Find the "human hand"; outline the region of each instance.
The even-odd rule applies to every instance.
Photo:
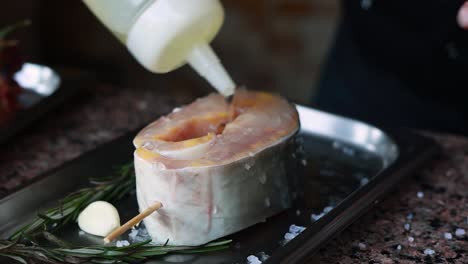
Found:
[[[463,29],[468,30],[468,1],[466,1],[460,9],[458,13],[458,18],[457,16],[458,23]]]

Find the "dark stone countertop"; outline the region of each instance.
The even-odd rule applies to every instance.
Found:
[[[393,193],[324,248],[314,259],[326,263],[467,263],[468,259],[468,236],[455,236],[458,227],[468,231],[468,139],[447,135],[432,135],[443,147],[443,152],[432,164],[401,185],[399,190]],[[107,85],[99,85],[88,97],[75,100],[60,108],[0,149],[0,195],[2,196],[30,182],[39,175],[98,146],[130,131],[138,128],[178,105],[191,101],[189,96],[175,92],[171,95],[160,95],[153,91],[133,89],[120,89]],[[432,249],[435,253],[431,256],[423,254],[426,249]],[[447,239],[443,236],[446,232],[452,234],[452,239]]]

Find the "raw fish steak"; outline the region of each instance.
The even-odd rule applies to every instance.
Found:
[[[164,244],[168,240],[168,245],[200,245],[235,232],[260,222],[290,206],[291,187],[286,176],[286,162],[293,139],[299,128],[298,114],[294,106],[281,97],[266,93],[238,89],[230,105],[221,95],[214,94],[198,99],[191,104],[180,108],[150,124],[139,133],[134,140],[135,147],[134,160],[136,172],[137,196],[140,211],[160,200],[164,206],[144,220],[145,225],[154,242]]]

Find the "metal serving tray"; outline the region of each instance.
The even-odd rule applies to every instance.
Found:
[[[298,106],[302,126],[300,134],[304,151],[304,166],[300,176],[304,190],[294,207],[261,223],[230,236],[233,241],[231,248],[225,251],[195,255],[171,255],[152,260],[146,263],[195,263],[199,264],[222,263],[246,263],[247,256],[259,254],[263,252],[270,256],[264,263],[304,263],[315,251],[324,246],[326,242],[343,230],[375,204],[402,179],[431,158],[438,150],[433,141],[406,131],[384,131],[364,123],[304,107]],[[134,134],[132,133],[103,146],[46,174],[38,181],[0,200],[0,233],[4,238],[15,228],[27,222],[41,208],[48,207],[60,198],[86,184],[88,178],[109,175],[115,166],[132,161],[133,147],[131,143]],[[101,243],[99,239],[88,235],[78,236],[79,228],[73,224],[59,236],[79,244]],[[124,222],[136,213],[136,199],[132,196],[117,206]],[[306,230],[290,242],[284,244],[284,235],[292,224],[306,226]],[[332,210],[316,221],[310,218],[312,214],[320,214],[327,206],[333,206]]]

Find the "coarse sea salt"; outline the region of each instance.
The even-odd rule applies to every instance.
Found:
[[[435,251],[429,248],[428,248],[424,250],[424,254],[427,255],[431,255],[435,254]]]
[[[409,213],[406,218],[409,220],[412,220],[414,217],[413,213]]]
[[[320,219],[320,218],[324,216],[324,214],[322,213],[320,214],[311,214],[311,219],[312,221],[316,221]]]
[[[455,232],[455,234],[457,237],[461,237],[465,236],[466,232],[465,229],[459,228],[457,228]]]
[[[407,231],[409,231],[411,226],[410,225],[409,223],[405,223],[404,225],[404,229]]]
[[[402,247],[401,245],[397,245],[396,249],[399,251],[403,248]]]
[[[259,252],[258,255],[261,262],[262,260],[262,262],[267,260],[270,256],[266,254],[266,253],[262,251],[263,252]]]
[[[135,229],[132,229],[128,236],[129,238],[132,242],[135,241],[136,238],[139,232],[139,229],[133,228]]]
[[[289,232],[285,233],[284,238],[285,241],[284,242],[286,243],[293,239],[305,230],[306,228],[302,226],[294,225],[294,224],[290,226],[288,231]]]
[[[251,255],[247,257],[247,263],[250,264],[261,264],[262,262],[257,256]]]
[[[444,233],[444,238],[448,240],[451,240],[453,237],[451,233],[447,232]]]
[[[365,250],[367,248],[366,244],[365,244],[361,242],[357,244],[359,245],[358,246],[360,250]]]
[[[294,224],[290,226],[289,231],[291,233],[296,233],[298,234],[304,231],[306,228],[302,226],[294,225]]]
[[[117,241],[116,242],[116,247],[125,247],[130,245],[129,241],[125,240],[119,240]]]
[[[324,216],[326,214],[333,210],[334,207],[332,206],[328,206],[324,208],[323,208],[322,212],[319,214],[311,214],[311,218],[312,222],[314,222],[318,220]]]
[[[360,185],[363,186],[367,184],[368,184],[369,180],[367,177],[363,177],[360,181]]]
[[[410,243],[414,242],[414,237],[410,236],[409,235],[408,240]]]
[[[328,206],[323,209],[323,213],[326,213],[324,214],[328,213],[333,210],[333,207],[332,206]]]
[[[422,191],[418,191],[417,193],[417,197],[420,199],[422,199],[424,197],[424,193]]]

